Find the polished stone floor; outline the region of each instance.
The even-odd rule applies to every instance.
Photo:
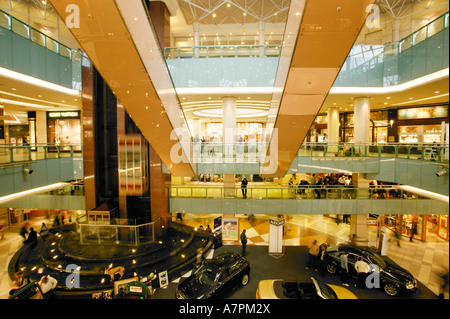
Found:
[[[439,294],[442,281],[441,276],[449,271],[449,243],[436,237],[429,236],[427,242],[415,241],[411,242],[407,239],[402,240],[399,248],[395,241],[390,241],[388,249],[388,257],[400,266],[411,272],[423,287],[427,288],[427,293],[421,297],[426,298],[434,297]],[[348,242],[349,230],[350,226],[341,222],[338,226],[333,219],[319,215],[297,215],[287,220],[285,229],[286,233],[284,240],[285,250],[285,256],[278,258],[286,260],[298,258],[290,254],[297,254],[298,249],[303,249],[316,238],[319,243],[325,242],[330,244]],[[254,267],[262,262],[260,258],[271,261],[266,265],[277,263],[274,257],[269,257],[267,251],[269,236],[269,218],[277,216],[258,215],[255,219],[250,221],[244,216],[238,216],[240,230],[245,228],[249,237],[248,248],[254,250],[254,254],[262,254],[261,257],[251,256],[255,258]],[[5,239],[0,241],[0,299],[8,298],[8,293],[12,285],[7,269],[9,262],[19,248],[23,245],[22,239],[17,232],[6,232]],[[213,219],[218,216],[212,215],[185,214],[183,223],[196,227],[202,225],[205,229],[208,224],[213,225]],[[376,226],[369,226],[368,231],[369,245],[376,246],[377,239],[376,232]],[[224,242],[224,248],[240,249],[238,240],[229,240]],[[448,299],[448,287],[444,297]],[[239,298],[239,294],[232,297]],[[169,295],[173,296],[170,291]]]

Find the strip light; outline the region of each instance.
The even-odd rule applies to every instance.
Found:
[[[423,85],[427,83],[436,81],[444,78],[449,76],[449,68],[415,79],[402,84],[386,87],[334,87],[330,89],[330,94],[382,94],[397,93]]]
[[[67,88],[50,82],[39,79],[20,73],[0,67],[0,76],[7,77],[25,83],[38,86],[44,88],[63,93],[74,96],[80,96],[80,91],[72,89]]]
[[[441,195],[443,194],[436,193],[422,189],[406,185],[399,185],[393,187],[404,190],[410,192],[426,197],[447,203],[448,205],[449,201],[449,196]]]
[[[34,195],[39,195],[37,194],[48,192],[57,189],[72,185],[70,184],[72,183],[60,182],[58,183],[52,184],[32,189],[0,197],[0,205],[11,201],[23,198]]]

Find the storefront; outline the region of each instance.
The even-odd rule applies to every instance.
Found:
[[[431,106],[414,108],[402,109],[398,110],[397,128],[398,136],[398,142],[407,144],[424,143],[430,144],[433,143],[442,143],[442,134],[443,130],[442,123],[448,123],[448,105],[440,105],[438,106]]]
[[[263,123],[255,122],[237,122],[236,125],[236,141],[244,142],[253,141],[260,142],[263,138],[264,131],[264,127]],[[220,122],[210,122],[206,124],[205,133],[201,136],[208,142],[222,142],[223,132],[223,124]]]
[[[80,111],[65,111],[63,112],[47,112],[47,125],[48,129],[47,136],[48,142],[49,144],[64,145],[80,145],[73,150],[81,150],[82,139],[81,138],[81,120]]]
[[[372,111],[370,114],[370,143],[387,143],[388,135],[388,111]],[[354,113],[344,113],[340,115],[340,138],[343,142],[350,143],[354,143]]]
[[[449,240],[448,219],[448,215],[415,215],[406,214],[402,215],[384,215],[384,225],[389,229],[393,231],[399,231],[403,237],[411,238],[414,228],[416,231],[412,239],[426,241],[433,237],[438,237],[447,241]]]

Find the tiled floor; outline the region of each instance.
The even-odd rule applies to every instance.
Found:
[[[392,238],[388,244],[388,257],[395,261],[398,265],[410,271],[413,276],[437,295],[440,293],[440,287],[443,281],[441,276],[449,272],[449,243],[436,237],[429,237],[426,243],[418,241],[409,242],[408,238],[401,239],[399,248],[392,233]],[[331,244],[348,242],[350,226],[344,223],[336,224],[335,220],[321,215],[295,215],[287,220],[285,229],[284,246],[299,246],[307,245],[315,239],[320,243],[324,242]],[[269,215],[260,215],[250,222],[243,215],[239,220],[239,233],[245,228],[248,239],[248,245],[268,245],[269,237]],[[194,227],[204,226],[213,224],[214,215],[208,215],[186,214],[183,222]],[[377,231],[376,226],[368,227],[368,240],[370,246],[377,246]],[[240,245],[240,241],[231,241],[224,243],[230,245]],[[444,297],[449,299],[448,287]]]
[[[411,242],[407,239],[402,240],[399,248],[394,240],[390,242],[388,248],[388,256],[398,264],[408,270],[423,284],[438,296],[442,282],[441,276],[449,271],[449,243],[437,238],[430,237],[427,243],[416,241]],[[331,244],[348,242],[349,231],[350,225],[341,223],[338,226],[334,220],[320,215],[296,215],[286,221],[284,242],[285,246],[302,246],[307,245],[315,239],[320,243],[325,242]],[[0,299],[6,299],[12,283],[8,275],[8,264],[15,253],[22,245],[22,238],[15,232],[6,232],[4,240],[0,240]],[[250,222],[245,216],[239,216],[239,231],[245,228],[249,239],[248,245],[268,246],[269,236],[269,218],[275,216],[259,215]],[[194,227],[213,225],[213,219],[218,216],[210,215],[186,214],[183,222]],[[369,245],[376,246],[377,239],[376,232],[376,227],[368,227],[368,235]],[[227,241],[224,245],[239,245],[239,241]],[[449,297],[447,288],[445,299]]]

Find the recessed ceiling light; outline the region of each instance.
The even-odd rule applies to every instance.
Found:
[[[411,100],[414,98],[412,97],[408,98]]]
[[[386,99],[390,99],[392,97],[386,97]]]
[[[440,91],[436,91],[433,93],[438,94],[440,93]]]
[[[18,90],[15,88],[11,88],[11,90],[16,91],[14,90]]]

